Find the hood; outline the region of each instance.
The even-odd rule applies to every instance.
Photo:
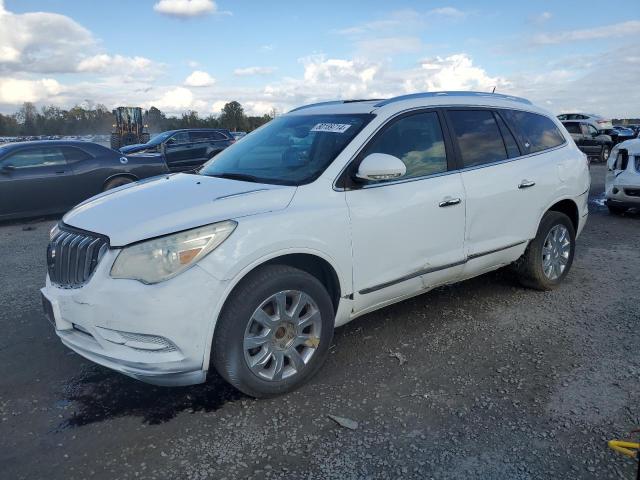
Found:
[[[174,174],[123,186],[94,197],[77,206],[63,217],[63,222],[74,227],[109,236],[111,246],[118,247],[139,241],[220,221],[280,210],[288,207],[297,187],[256,183],[190,174]]]
[[[149,146],[146,144],[134,144],[132,145],[128,145],[120,148],[119,151],[122,153],[131,153],[143,150]]]

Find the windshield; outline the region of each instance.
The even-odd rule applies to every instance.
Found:
[[[278,117],[222,152],[203,166],[199,173],[204,175],[224,177],[256,182],[289,185],[301,185],[315,180],[331,163],[344,148],[374,116],[369,114],[327,114],[323,115],[299,115]]]

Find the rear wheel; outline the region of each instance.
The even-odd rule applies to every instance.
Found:
[[[550,290],[557,287],[567,275],[572,265],[575,248],[575,230],[569,217],[563,213],[549,210],[542,218],[536,236],[530,243],[522,257],[516,262],[515,267],[520,282],[525,286],[540,290]]]
[[[128,177],[117,177],[108,181],[105,185],[103,189],[103,191],[105,191],[124,185],[128,184],[133,182],[134,180]]]
[[[333,334],[334,314],[332,302],[324,286],[313,276],[301,270],[281,265],[268,265],[252,273],[238,285],[225,305],[216,326],[212,349],[212,363],[221,376],[239,390],[251,396],[260,398],[273,396],[292,391],[310,379],[325,361]]]

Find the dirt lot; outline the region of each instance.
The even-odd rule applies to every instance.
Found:
[[[567,281],[556,291],[544,293],[519,288],[507,272],[496,272],[452,287],[440,289],[364,317],[336,331],[329,361],[313,382],[291,395],[267,401],[255,401],[235,392],[214,375],[204,386],[170,389],[148,386],[91,364],[62,346],[41,313],[39,291],[45,276],[44,252],[51,220],[0,226],[0,473],[1,478],[318,478],[329,479],[390,478],[479,479],[635,478],[635,463],[608,450],[605,440],[625,437],[631,429],[640,428],[640,256],[638,252],[640,214],[612,217],[598,200],[603,188],[604,167],[593,166],[591,216],[578,245],[575,263]],[[327,417],[329,413],[358,421],[357,430],[344,429]]]

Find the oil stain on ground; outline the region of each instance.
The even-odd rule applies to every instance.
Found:
[[[186,387],[159,387],[146,384],[98,366],[91,366],[86,368],[85,372],[63,386],[63,403],[68,404],[73,413],[59,425],[59,429],[82,426],[118,417],[132,416],[139,417],[147,424],[159,424],[169,421],[181,412],[210,412],[218,409],[228,402],[244,398],[243,395],[212,372],[205,384]]]

